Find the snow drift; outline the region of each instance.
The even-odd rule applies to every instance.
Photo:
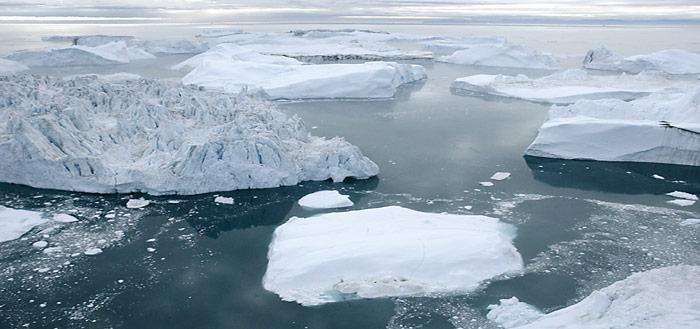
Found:
[[[678,49],[671,49],[659,51],[651,54],[630,56],[622,58],[606,48],[602,47],[595,49],[589,50],[584,59],[583,66],[585,68],[599,70],[635,73],[646,71],[659,71],[671,74],[700,74],[700,54],[690,52]]]
[[[512,244],[514,228],[492,217],[425,213],[395,206],[381,208],[325,214],[308,218],[293,218],[276,229],[268,253],[269,262],[263,281],[264,288],[277,294],[284,300],[297,302],[303,305],[315,305],[347,299],[395,296],[429,296],[437,294],[466,292],[475,289],[484,281],[507,272],[518,271],[523,267],[521,256]]]
[[[143,79],[121,84],[113,84],[91,77],[58,78],[21,75],[0,78],[0,155],[0,181],[44,188],[103,193],[144,192],[155,194],[191,194],[238,189],[265,188],[296,184],[301,181],[332,179],[339,182],[347,177],[366,178],[378,174],[378,167],[354,146],[339,138],[327,139],[310,136],[299,119],[287,117],[254,95],[244,93],[236,96],[214,93],[177,84]]]
[[[612,99],[590,101],[585,99],[567,107],[552,107],[549,112],[549,118],[542,126],[535,140],[526,151],[527,155],[553,158],[613,161],[648,162],[700,166],[700,87],[688,90],[661,92],[630,102]]]

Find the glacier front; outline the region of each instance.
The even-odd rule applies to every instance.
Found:
[[[169,194],[192,194],[250,188],[266,188],[297,184],[302,181],[332,179],[339,182],[348,177],[367,178],[378,174],[378,166],[362,154],[359,149],[340,138],[327,139],[311,136],[297,117],[287,117],[256,95],[246,93],[230,95],[204,91],[199,88],[161,81],[144,79],[115,84],[90,76],[65,79],[30,75],[0,77],[0,155],[0,181],[43,188],[102,193],[144,192],[156,195]]]
[[[295,301],[303,305],[316,305],[350,299],[396,296],[430,296],[438,294],[463,293],[477,288],[483,282],[503,274],[522,270],[523,262],[519,253],[512,244],[515,228],[494,218],[484,216],[426,213],[396,206],[325,214],[307,218],[294,217],[276,229],[268,253],[268,266],[263,281],[264,288],[277,294],[285,301]]]

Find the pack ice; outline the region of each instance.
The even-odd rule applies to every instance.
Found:
[[[523,46],[511,44],[506,42],[498,43],[487,43],[471,45],[464,49],[457,50],[451,55],[439,57],[438,61],[457,64],[496,67],[522,68],[552,70],[557,68],[556,60],[550,55]]]
[[[584,59],[583,66],[585,68],[598,70],[637,73],[645,71],[659,71],[671,74],[700,74],[700,54],[690,52],[678,49],[672,49],[664,50],[649,54],[629,56],[624,58],[615,54],[607,48],[602,47],[595,49],[589,50]]]
[[[285,301],[295,301],[303,305],[316,305],[348,299],[396,296],[429,296],[437,294],[466,292],[475,289],[484,281],[505,273],[522,270],[523,263],[520,255],[512,243],[515,228],[494,218],[483,216],[424,213],[396,206],[326,214],[306,218],[292,218],[275,230],[268,254],[269,263],[263,281],[264,288],[277,294]]]
[[[598,99],[613,98],[625,100],[631,100],[665,89],[685,87],[697,82],[678,79],[669,79],[662,74],[646,73],[635,75],[624,74],[611,76],[607,75],[594,75],[580,69],[572,69],[555,73],[541,78],[533,79],[521,74],[516,76],[498,75],[475,75],[456,79],[451,85],[453,89],[481,95],[488,95],[527,100],[535,102],[554,104],[570,104],[582,99]]]
[[[700,266],[673,266],[637,273],[593,293],[578,303],[548,314],[526,325],[512,326],[503,326],[507,329],[640,329],[672,328],[677,329],[696,329],[700,321],[700,274]]]
[[[548,120],[542,125],[536,138],[526,151],[526,155],[552,158],[661,163],[700,166],[700,87],[686,90],[661,92],[629,102],[614,99],[596,100],[583,100],[566,107],[553,106],[550,110]]]
[[[229,95],[209,92],[168,82],[143,79],[124,84],[114,84],[92,77],[57,78],[28,75],[0,77],[0,162],[0,181],[44,188],[101,193],[144,192],[152,194],[190,194],[250,188],[265,188],[296,184],[301,181],[330,179],[340,181],[347,177],[366,178],[378,174],[378,166],[363,155],[358,148],[339,138],[327,139],[311,136],[298,118],[285,116],[268,103],[251,94]]]
[[[155,56],[139,48],[129,47],[125,41],[114,41],[94,46],[81,46],[81,45],[65,47],[49,48],[34,50],[24,50],[15,52],[8,55],[4,58],[21,63],[28,66],[72,66],[105,65],[128,63],[133,60],[155,58]]]

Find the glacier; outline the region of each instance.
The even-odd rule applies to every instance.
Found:
[[[554,106],[550,109],[547,121],[542,125],[536,138],[526,150],[526,155],[551,158],[662,163],[695,166],[700,166],[700,86],[686,90],[658,92],[630,102],[614,99],[592,100],[581,100],[567,107]]]
[[[623,57],[617,55],[610,50],[604,47],[589,50],[584,59],[583,63],[583,67],[589,69],[608,71],[614,71],[632,73],[639,73],[645,71],[659,71],[671,74],[681,75],[688,74],[700,74],[700,54],[694,53],[679,49],[668,49],[648,54]]]
[[[142,49],[134,47],[130,47],[123,41],[113,41],[95,46],[83,46],[79,45],[75,46],[16,51],[5,56],[6,59],[12,60],[28,66],[77,66],[100,65],[109,65],[129,63],[134,60],[147,59],[155,58],[155,56]]]
[[[307,306],[316,305],[349,299],[397,296],[430,296],[438,294],[464,293],[475,289],[485,281],[503,274],[520,271],[524,265],[521,256],[512,243],[515,233],[514,227],[487,216],[426,213],[397,206],[324,214],[306,218],[294,217],[275,229],[268,253],[268,265],[263,280],[264,288],[277,294],[285,301],[294,301]]]
[[[525,325],[511,325],[514,323],[503,323],[503,327],[507,329],[634,329],[655,329],[659,328],[692,329],[696,328],[700,322],[700,273],[700,266],[691,266],[683,265],[667,267],[636,273],[607,287],[595,291],[578,303],[545,315]],[[516,307],[513,311],[520,311]]]
[[[595,75],[580,69],[568,69],[544,77],[533,79],[521,74],[516,76],[479,74],[456,79],[451,85],[451,89],[478,95],[486,95],[527,100],[534,102],[553,104],[570,104],[583,99],[598,99],[615,98],[625,100],[631,100],[648,95],[653,92],[676,88],[684,88],[698,83],[684,79],[672,79],[663,74],[651,73],[645,73],[634,75],[623,74],[617,75]]]
[[[100,193],[143,192],[156,195],[171,194],[193,194],[240,189],[266,188],[297,184],[302,181],[343,180],[348,177],[367,178],[379,174],[378,166],[362,154],[359,149],[340,138],[327,139],[311,136],[297,117],[288,117],[275,109],[274,105],[249,92],[236,95],[221,94],[172,82],[143,79],[115,85],[92,76],[61,78],[27,75],[0,77],[0,155],[0,181],[43,188]]]

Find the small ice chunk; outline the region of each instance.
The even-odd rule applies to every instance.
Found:
[[[148,206],[150,203],[150,201],[143,198],[139,198],[141,199],[129,199],[125,207],[133,209],[142,208]]]
[[[685,207],[686,206],[691,206],[696,203],[696,201],[683,199],[674,199],[676,200],[667,201],[667,203],[674,204],[676,205]]]
[[[687,226],[696,225],[700,224],[700,218],[690,218],[685,220],[680,223],[681,226]]]
[[[662,176],[657,174],[653,174],[652,177],[656,179],[663,180],[665,180],[665,177]]]
[[[45,254],[49,255],[60,252],[63,250],[61,247],[47,247],[49,248],[45,248],[42,252]]]
[[[520,302],[516,296],[509,299],[500,299],[499,304],[487,306],[489,311],[487,315],[488,319],[497,323],[502,327],[507,329],[514,328],[525,325],[534,321],[543,316],[544,314],[536,308],[526,303]]]
[[[48,246],[48,242],[43,240],[41,240],[33,243],[32,246],[33,248],[42,249]]]
[[[680,199],[684,199],[698,201],[698,197],[696,195],[685,192],[678,191],[674,191],[674,192],[667,193],[666,195],[676,198]]]
[[[152,253],[156,251],[156,249],[154,248],[149,247],[145,249],[148,251],[146,252]]]
[[[353,206],[355,204],[350,200],[348,195],[343,195],[334,190],[323,190],[325,191],[320,191],[309,194],[299,199],[298,204],[304,208],[315,209],[320,209],[341,208]]]
[[[36,226],[46,222],[46,220],[42,217],[40,212],[24,210],[19,210],[2,206],[0,206],[0,242],[10,241],[19,238]]]
[[[57,214],[53,216],[53,220],[59,222],[65,223],[69,223],[78,221],[79,220],[75,217],[71,215],[65,214]]]
[[[116,217],[116,214],[114,213],[109,213],[105,215],[105,218],[110,219],[112,219]]]
[[[84,251],[85,256],[86,255],[90,255],[89,256],[101,254],[103,252],[101,248],[89,248]]]
[[[483,186],[487,187],[494,186],[494,184],[495,183],[486,181],[484,182],[479,182],[480,185]]]
[[[214,202],[216,203],[223,204],[234,204],[234,200],[232,197],[228,197],[218,196],[214,198]]]
[[[504,180],[510,177],[512,175],[508,172],[496,172],[496,173],[492,175],[490,179],[501,181],[499,180]]]

